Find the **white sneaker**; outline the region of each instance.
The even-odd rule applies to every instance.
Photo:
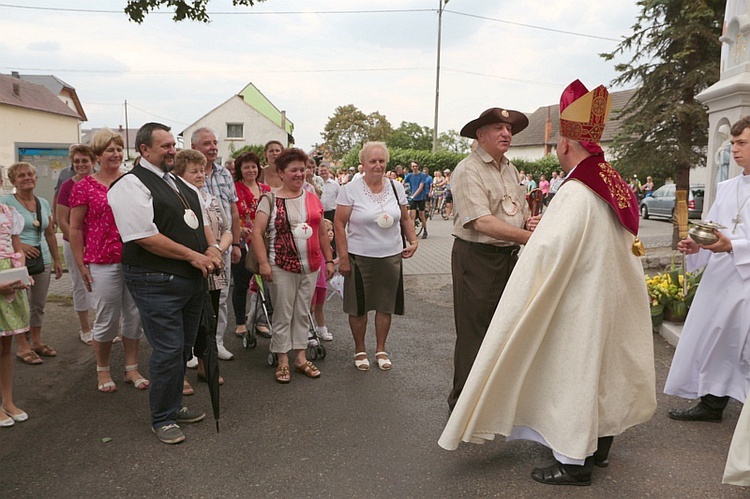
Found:
[[[218,358],[221,360],[232,360],[233,358],[233,354],[226,349],[223,344],[218,344],[220,345],[217,345],[218,354]]]
[[[333,337],[326,326],[321,326],[323,327],[317,327],[316,330],[318,336],[321,340],[326,341],[332,341]]]
[[[197,357],[193,356],[186,364],[187,368],[192,369],[197,369],[198,364],[198,360]]]
[[[317,347],[320,345],[319,344],[318,340],[314,337],[308,334],[308,346],[311,347]]]

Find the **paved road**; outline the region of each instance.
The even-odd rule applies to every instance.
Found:
[[[723,424],[677,423],[666,418],[667,408],[689,406],[689,402],[660,394],[674,350],[659,337],[654,337],[659,409],[652,420],[616,438],[609,468],[596,470],[591,488],[559,489],[535,483],[529,477],[530,468],[551,462],[549,450],[531,442],[492,442],[480,446],[464,444],[455,452],[445,452],[435,444],[448,417],[445,400],[451,380],[454,333],[446,261],[440,257],[451,242],[440,222],[430,227],[430,238],[421,242],[418,256],[408,263],[406,316],[394,318],[389,347],[395,366],[391,372],[357,372],[352,365],[352,345],[339,300],[330,300],[326,309],[335,340],[328,344],[328,357],[318,363],[323,373],[318,381],[295,376],[286,387],[272,382],[272,369],[266,365],[267,339],[254,350],[243,350],[235,337],[226,340],[237,360],[221,363],[226,382],[222,392],[221,433],[216,433],[211,420],[185,428],[188,440],[177,447],[158,443],[148,428],[147,394],[122,383],[122,350],[117,346],[111,362],[118,392],[108,395],[97,393],[91,351],[77,340],[74,311],[66,304],[49,303],[44,335],[61,355],[39,367],[16,364],[16,401],[31,414],[30,421],[0,431],[0,489],[6,497],[405,497],[494,497],[659,498],[748,497],[750,490],[719,484],[728,446],[741,405],[731,402]],[[205,386],[197,384],[198,393],[184,402],[208,411],[209,403]],[[146,366],[148,347],[144,344],[140,362]],[[370,350],[374,347],[371,332],[367,339]]]

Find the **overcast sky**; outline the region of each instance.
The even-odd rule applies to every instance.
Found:
[[[141,26],[129,21],[122,11],[126,0],[0,0],[0,72],[8,74],[14,69],[24,74],[54,74],[75,88],[89,119],[83,128],[124,125],[124,100],[129,102],[129,125],[135,128],[147,121],[162,121],[179,132],[252,82],[294,123],[296,144],[306,149],[322,141],[320,133],[337,106],[353,104],[366,113],[378,111],[384,114],[395,128],[402,120],[433,125],[437,31],[437,0],[269,0],[254,7],[233,8],[230,0],[211,0],[212,23],[173,22],[170,15],[149,15]],[[614,62],[604,61],[598,54],[613,50],[621,38],[629,34],[639,12],[634,0],[450,0],[443,15],[439,131],[458,129],[488,107],[499,106],[531,113],[539,107],[557,103],[563,87],[578,77],[590,88],[615,79]],[[13,8],[21,5],[26,7],[103,10],[112,12],[78,12]],[[339,11],[377,11],[400,10],[396,12],[343,13]]]

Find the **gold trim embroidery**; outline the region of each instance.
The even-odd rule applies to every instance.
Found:
[[[621,181],[618,173],[607,163],[598,163],[601,170],[599,173],[600,176],[607,186],[613,199],[616,201],[619,208],[624,209],[631,206],[631,197],[628,191],[630,189],[625,183]]]

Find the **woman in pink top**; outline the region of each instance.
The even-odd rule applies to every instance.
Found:
[[[73,286],[73,301],[74,309],[78,315],[80,324],[79,337],[82,342],[88,345],[92,345],[91,332],[91,326],[89,321],[90,295],[84,285],[73,256],[69,241],[70,219],[70,212],[69,199],[73,186],[83,178],[91,175],[96,159],[95,155],[87,145],[78,144],[70,147],[70,160],[76,172],[75,176],[62,183],[58,191],[56,206],[56,217],[63,236],[63,253]]]
[[[137,361],[140,339],[143,334],[138,310],[124,282],[121,268],[122,244],[111,209],[107,201],[107,192],[111,184],[123,174],[120,170],[123,157],[123,139],[110,130],[103,130],[94,135],[91,144],[91,149],[97,157],[100,168],[98,172],[79,181],[74,187],[70,197],[70,241],[74,257],[86,287],[92,294],[92,300],[96,313],[92,334],[97,366],[98,390],[107,393],[116,391],[116,386],[110,375],[110,354],[113,341],[118,335],[119,323],[122,316],[122,332],[125,360],[125,381],[144,391],[150,383],[138,371]]]

